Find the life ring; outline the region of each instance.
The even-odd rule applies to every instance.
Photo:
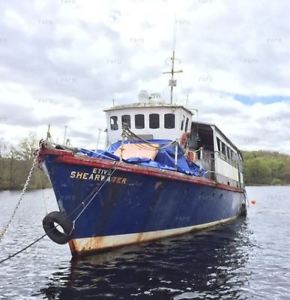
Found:
[[[73,224],[63,213],[56,211],[52,211],[54,212],[51,212],[45,216],[42,222],[44,230],[47,235],[50,239],[56,243],[61,244],[65,244],[71,239],[73,228]],[[56,228],[59,226],[62,228],[63,232],[60,231]]]
[[[186,147],[188,139],[188,134],[185,132],[184,132],[181,137],[180,140],[180,144],[184,149]]]

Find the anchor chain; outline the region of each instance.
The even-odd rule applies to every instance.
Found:
[[[20,205],[24,195],[30,182],[33,172],[38,161],[39,156],[42,145],[44,142],[42,139],[39,144],[39,147],[35,155],[35,157],[33,161],[32,166],[29,172],[28,176],[24,185],[18,201],[16,205],[8,222],[4,228],[0,233],[0,241],[2,240],[12,222]]]

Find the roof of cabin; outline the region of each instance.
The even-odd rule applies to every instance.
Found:
[[[105,112],[121,110],[128,109],[134,109],[151,108],[152,107],[157,108],[155,107],[162,108],[172,108],[176,109],[179,108],[183,109],[189,113],[189,114],[193,115],[194,113],[188,109],[181,105],[165,103],[163,102],[150,102],[148,103],[135,103],[123,105],[117,105],[110,108],[104,110]]]

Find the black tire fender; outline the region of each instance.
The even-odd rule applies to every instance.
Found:
[[[61,244],[65,244],[71,240],[73,229],[73,224],[64,213],[56,211],[52,211],[54,212],[51,212],[45,216],[42,222],[44,230],[47,235],[50,239],[56,243]],[[63,232],[60,231],[56,228],[60,226],[62,228]]]

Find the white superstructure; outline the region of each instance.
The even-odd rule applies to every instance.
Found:
[[[192,122],[191,135],[193,139],[196,143],[194,148],[198,150],[201,153],[198,153],[199,163],[208,170],[211,175],[209,177],[220,183],[232,186],[244,186],[243,176],[242,155],[238,148],[227,138],[217,126],[210,124]]]
[[[238,149],[222,132],[219,128],[211,124],[200,123],[191,121],[193,113],[183,106],[179,105],[153,101],[149,101],[125,105],[119,105],[105,110],[107,119],[107,144],[110,145],[122,139],[123,126],[127,127],[136,135],[143,139],[148,140],[158,139],[176,141],[180,143],[184,149],[185,154],[188,158],[207,170],[207,177],[219,183],[237,187],[241,187],[244,185],[243,180],[242,155]],[[186,135],[186,141],[182,140]]]
[[[177,140],[179,141],[183,133],[190,133],[191,127],[191,118],[193,113],[181,105],[149,102],[150,103],[138,103],[127,105],[119,105],[105,110],[107,119],[107,126],[108,144],[111,144],[121,139],[122,129],[123,125],[126,124],[132,132],[144,139],[156,139]]]

